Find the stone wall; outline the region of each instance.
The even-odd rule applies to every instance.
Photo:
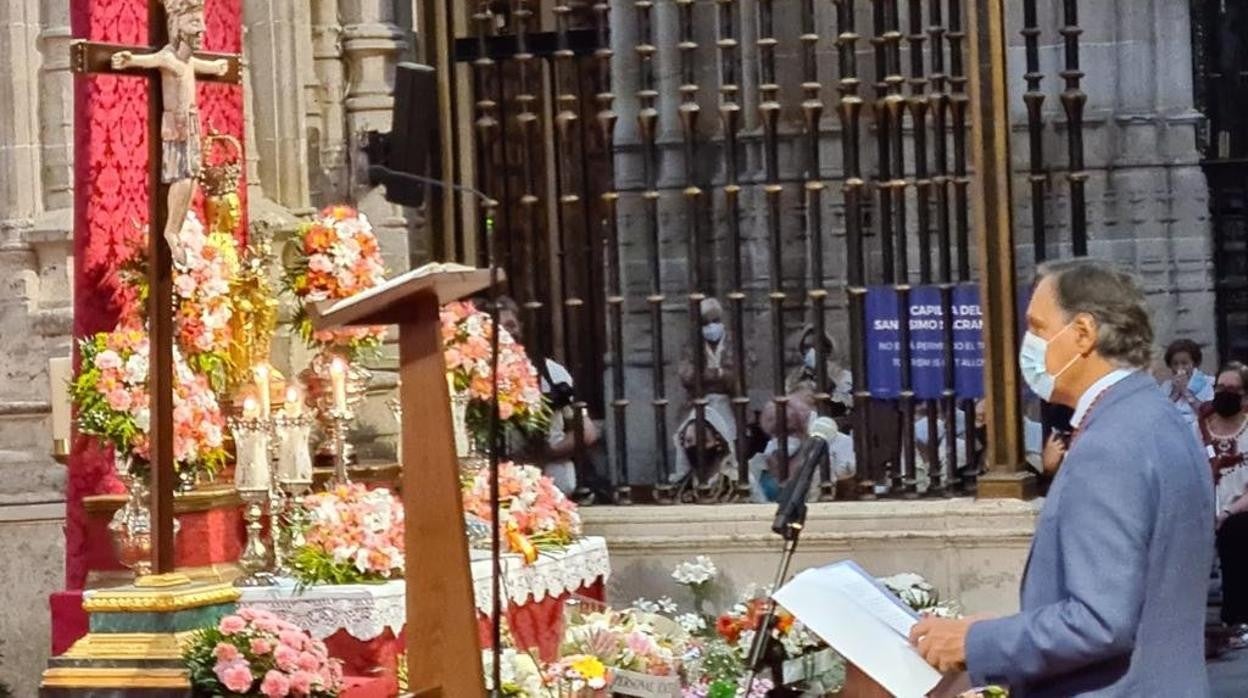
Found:
[[[967,613],[1005,614],[1017,611],[1019,587],[1039,504],[1009,500],[978,502],[967,499],[912,502],[865,502],[812,504],[790,573],[851,558],[877,577],[911,571],[922,575],[935,586],[943,599],[959,602]],[[719,568],[718,601],[730,603],[752,586],[773,583],[783,544],[770,530],[775,508],[762,505],[722,505],[710,507],[665,507],[591,508],[582,510],[587,534],[606,536],[613,568],[608,587],[610,601],[621,603],[670,596],[687,607],[692,598],[669,576],[676,563],[707,554]]]

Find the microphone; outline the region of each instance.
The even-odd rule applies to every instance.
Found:
[[[839,432],[835,421],[827,417],[817,417],[811,424],[808,437],[796,455],[800,460],[800,465],[796,474],[792,476],[779,494],[777,511],[772,527],[773,532],[787,538],[795,526],[799,527],[804,522],[806,514],[806,502],[816,472],[820,464],[829,457],[830,443]]]

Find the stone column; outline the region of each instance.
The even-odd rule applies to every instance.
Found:
[[[68,61],[71,36],[68,3],[63,0],[41,0],[43,28],[37,41],[43,64],[39,72],[39,112],[44,208],[48,210],[72,209],[73,167],[73,79]]]
[[[337,0],[311,0],[311,27],[313,66],[318,85],[319,121],[319,158],[314,159],[314,195],[325,200],[317,203],[327,203],[331,199],[341,198],[347,194],[347,146],[345,104],[347,87],[343,58],[342,33],[343,29],[339,21]]]
[[[310,204],[307,158],[305,93],[300,89],[291,89],[303,85],[299,60],[308,38],[298,34],[296,4],[283,0],[246,0],[245,9],[248,30],[244,48],[249,55],[255,112],[254,129],[259,159],[259,173],[265,192],[272,200],[296,212],[305,211]]]
[[[346,97],[346,118],[350,191],[359,208],[369,216],[377,233],[388,266],[392,271],[406,269],[408,265],[407,222],[399,208],[386,202],[382,189],[368,186],[363,154],[360,150],[364,133],[370,131],[390,131],[392,118],[394,69],[400,53],[406,49],[405,32],[396,24],[393,0],[340,0],[340,12],[343,19],[343,50],[349,79]]]

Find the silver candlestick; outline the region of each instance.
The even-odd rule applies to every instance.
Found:
[[[277,581],[274,576],[268,569],[268,550],[263,540],[262,521],[265,503],[269,500],[269,490],[240,490],[239,493],[245,504],[244,514],[246,522],[247,540],[239,563],[245,575],[235,581],[235,585],[240,587],[271,586]]]
[[[349,425],[354,416],[350,410],[333,409],[329,414],[331,421],[330,438],[332,445],[334,457],[334,469],[333,484],[347,484],[351,482],[348,473],[348,462],[350,457],[349,444],[347,440]]]

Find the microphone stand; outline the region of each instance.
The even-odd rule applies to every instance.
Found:
[[[379,165],[370,165],[367,171],[371,182],[384,184],[386,179],[401,179],[467,194],[479,200],[485,210],[487,256],[490,273],[490,304],[489,315],[491,323],[491,405],[488,425],[491,527],[491,590],[492,594],[491,617],[492,662],[491,673],[494,696],[501,696],[502,614],[502,594],[501,500],[499,470],[499,460],[501,444],[501,425],[498,396],[499,326],[499,305],[498,300],[499,268],[496,262],[493,210],[498,206],[498,201],[475,188],[429,177],[398,171]]]
[[[778,504],[777,515],[771,529],[783,538],[784,546],[772,588],[773,593],[778,590],[787,578],[792,559],[798,546],[808,513],[807,500],[817,463],[830,456],[825,449],[821,458],[812,458],[809,454],[791,483],[782,492],[783,497]],[[762,619],[751,644],[747,667],[751,673],[744,695],[749,696],[756,680],[768,645],[777,610],[775,601],[769,596],[767,600],[767,611]],[[819,438],[823,445],[811,448],[827,448],[825,439],[817,436],[811,439]]]
[[[787,578],[792,559],[796,551],[805,522],[807,507],[804,501],[800,506],[796,507],[791,521],[787,522],[781,534],[784,541],[784,546],[772,588],[773,592],[779,588]],[[752,641],[747,666],[750,672],[750,678],[744,694],[748,697],[758,676],[765,651],[770,641],[770,633],[776,618],[776,602],[768,596],[767,603],[767,611],[760,624]]]

